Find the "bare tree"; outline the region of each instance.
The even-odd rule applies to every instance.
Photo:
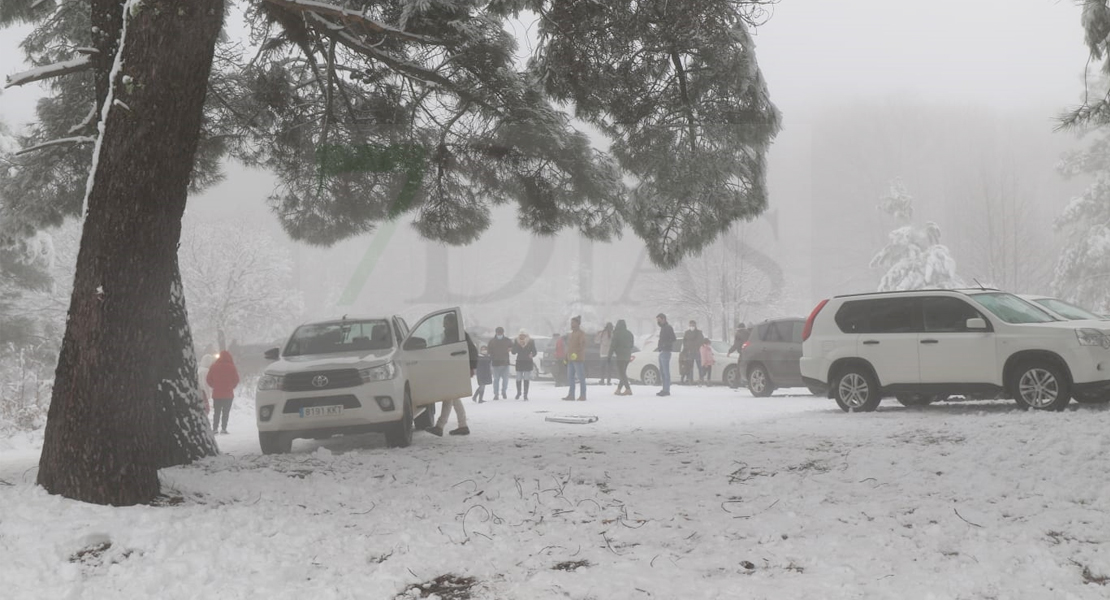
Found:
[[[270,340],[288,332],[290,326],[303,310],[303,298],[293,278],[293,259],[289,250],[270,234],[240,222],[198,222],[186,219],[179,256],[191,328],[196,340]]]
[[[654,302],[684,319],[693,318],[699,322],[699,327],[710,337],[726,340],[737,323],[773,316],[785,305],[785,279],[781,269],[772,259],[744,241],[741,230],[737,228],[733,233],[718,240],[699,257],[684,260],[675,270],[655,275],[649,295]]]

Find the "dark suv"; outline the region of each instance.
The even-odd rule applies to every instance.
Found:
[[[755,327],[740,353],[739,367],[750,391],[755,397],[769,397],[776,389],[800,387],[807,387],[800,373],[799,361],[802,356],[802,335],[806,320],[799,318],[787,318],[766,321]],[[814,394],[822,390],[811,389]]]

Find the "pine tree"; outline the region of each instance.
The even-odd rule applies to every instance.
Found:
[[[878,291],[894,291],[924,289],[948,289],[962,287],[963,283],[956,273],[956,264],[947,247],[940,243],[941,231],[934,222],[927,222],[922,228],[911,224],[913,213],[913,198],[900,181],[895,181],[886,195],[881,200],[879,209],[903,224],[890,233],[888,244],[872,258],[870,267],[884,269],[885,273],[879,282]]]
[[[1095,179],[1081,194],[1070,201],[1056,221],[1056,229],[1065,234],[1066,242],[1057,261],[1053,286],[1058,295],[1098,313],[1110,313],[1110,133],[1105,128],[1086,148],[1066,155],[1059,166],[1060,172],[1067,177],[1090,175]]]
[[[521,227],[543,236],[572,227],[591,240],[612,240],[627,223],[644,240],[655,263],[671,267],[739,220],[754,218],[766,208],[765,155],[781,120],[757,66],[751,30],[762,18],[763,0],[611,3],[564,0],[353,0],[342,5],[300,0],[256,0],[245,5],[251,44],[217,43],[212,21],[224,13],[222,1],[206,0],[170,7],[157,0],[94,0],[88,12],[83,3],[13,0],[0,4],[0,26],[28,20],[38,25],[23,45],[35,69],[9,78],[9,86],[47,80],[52,94],[39,105],[40,124],[20,140],[28,151],[0,175],[4,235],[21,236],[88,210],[71,311],[39,479],[49,490],[97,502],[139,502],[156,492],[155,466],[212,452],[211,440],[199,435],[187,403],[195,385],[195,358],[180,351],[191,344],[176,258],[168,249],[178,242],[184,194],[220,179],[219,160],[229,158],[273,171],[280,182],[268,202],[290,236],[315,244],[330,244],[406,214],[422,236],[460,245],[475,240],[489,227],[492,206],[515,202]],[[516,43],[504,22],[526,11],[542,15],[540,49],[525,70],[516,66]],[[123,342],[139,325],[163,333],[159,347],[131,360],[109,382],[90,379],[131,347]],[[564,103],[610,138],[611,152],[597,151],[558,105]],[[181,11],[195,21],[197,35],[182,40],[171,16]],[[105,283],[128,279],[150,284],[143,294]],[[157,429],[176,443],[159,452],[149,432]],[[121,37],[124,19],[134,19],[136,44]],[[181,80],[149,79],[157,66]],[[157,456],[125,470],[121,460]],[[181,111],[176,123],[166,122],[166,107]],[[195,61],[209,55],[202,77]],[[120,416],[103,427],[103,414]],[[150,143],[149,156],[133,149]],[[111,396],[109,387],[133,392]],[[123,69],[113,68],[125,49]],[[112,310],[97,308],[106,296]]]

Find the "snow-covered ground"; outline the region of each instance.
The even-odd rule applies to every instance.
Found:
[[[437,579],[442,599],[928,598],[933,599],[1107,598],[1110,594],[1110,470],[1104,453],[1110,448],[1110,410],[1082,405],[1060,414],[1019,412],[1011,402],[947,404],[908,410],[888,400],[876,414],[843,415],[831,400],[796,395],[757,400],[740,391],[680,387],[666,400],[639,386],[632,397],[615,397],[595,386],[587,403],[557,401],[562,390],[538,383],[531,402],[467,403],[472,436],[439,438],[421,433],[408,449],[388,449],[377,434],[319,442],[297,441],[292,455],[265,458],[259,454],[249,401],[237,401],[229,434],[218,438],[225,454],[192,466],[163,471],[164,488],[175,499],[157,507],[108,508],[51,497],[34,485],[38,437],[0,445],[0,449],[0,597],[14,599],[189,599],[322,598],[403,599],[427,597]],[[592,425],[545,422],[547,415],[597,415]]]

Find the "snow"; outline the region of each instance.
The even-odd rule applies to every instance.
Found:
[[[22,72],[7,76],[5,88],[22,85],[48,78],[57,76],[88,68],[91,63],[91,56],[83,55],[72,59],[32,69]]]
[[[5,598],[183,598],[420,598],[412,586],[448,574],[474,578],[473,599],[902,598],[1105,598],[1110,567],[1110,469],[1104,455],[1110,447],[1110,409],[1083,404],[1063,413],[1023,412],[1010,402],[946,403],[910,410],[888,400],[876,414],[843,414],[829,399],[790,394],[757,400],[738,390],[676,386],[667,400],[639,385],[628,398],[594,385],[588,402],[559,402],[563,389],[538,381],[530,401],[466,402],[472,436],[438,438],[420,432],[409,449],[388,449],[379,434],[294,443],[293,455],[260,456],[249,397],[237,399],[221,456],[161,472],[164,489],[182,502],[168,506],[115,508],[84,504],[48,495],[33,484],[40,437],[31,435],[0,448],[0,484],[0,560]],[[544,421],[556,415],[597,415],[593,424],[563,424]]]

